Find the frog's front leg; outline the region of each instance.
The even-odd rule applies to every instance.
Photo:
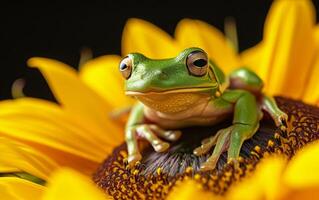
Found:
[[[166,151],[169,147],[169,143],[163,141],[159,137],[163,138],[169,141],[174,141],[178,140],[181,135],[181,131],[167,131],[162,129],[154,124],[143,124],[144,118],[144,106],[141,104],[137,104],[132,111],[126,127],[125,134],[126,141],[128,152],[128,156],[127,160],[130,167],[134,165],[138,161],[142,159],[141,153],[140,153],[138,145],[138,139],[141,138],[146,139],[153,147],[156,152],[161,152]]]
[[[269,113],[272,118],[274,121],[277,127],[279,127],[283,130],[285,130],[287,125],[288,117],[288,115],[281,110],[279,108],[276,103],[275,99],[272,97],[271,97],[264,95],[262,99],[262,101],[261,105],[262,109]]]
[[[194,150],[195,155],[201,155],[208,152],[212,146],[216,145],[211,156],[201,166],[201,171],[213,170],[215,167],[221,154],[226,150],[228,153],[228,162],[237,160],[242,146],[243,142],[253,136],[256,132],[259,126],[260,110],[257,104],[255,96],[249,92],[241,90],[231,90],[226,92],[220,97],[224,100],[228,102],[233,104],[234,108],[234,113],[233,124],[229,127],[221,130],[216,133],[216,135],[208,139],[203,140],[202,145]]]

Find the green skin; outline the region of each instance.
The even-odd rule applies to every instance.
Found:
[[[194,52],[202,52],[206,54],[201,48],[188,48],[181,52],[177,57],[173,58],[157,60],[150,59],[139,53],[134,53],[127,55],[131,62],[130,75],[126,79],[125,85],[126,89],[126,95],[136,97],[139,101],[132,111],[126,126],[126,141],[128,149],[128,162],[130,167],[134,166],[136,163],[142,159],[138,145],[138,139],[142,138],[148,141],[153,147],[156,152],[165,152],[169,147],[168,141],[177,141],[181,135],[180,128],[196,125],[207,126],[215,124],[233,115],[233,121],[230,127],[220,130],[216,133],[212,133],[212,136],[203,140],[201,145],[192,152],[199,156],[205,154],[214,148],[212,155],[201,166],[201,171],[213,170],[221,154],[226,150],[228,154],[228,161],[237,163],[242,144],[246,140],[252,137],[257,131],[259,126],[259,122],[263,115],[262,110],[268,112],[273,119],[277,126],[283,126],[288,116],[278,108],[273,98],[266,96],[261,92],[263,85],[262,80],[253,72],[245,68],[239,68],[226,77],[222,71],[212,62],[208,60],[205,73],[199,76],[191,73],[187,62],[188,56]]]

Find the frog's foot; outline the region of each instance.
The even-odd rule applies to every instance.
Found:
[[[172,142],[176,141],[181,137],[182,133],[181,131],[177,130],[164,130],[157,126],[152,124],[153,125],[149,125],[150,129],[153,131],[159,136],[167,140]]]
[[[277,111],[272,117],[277,127],[280,127],[282,131],[285,131],[287,127],[288,115],[285,113],[281,111]]]
[[[201,171],[207,171],[215,169],[217,163],[222,153],[227,150],[228,152],[228,162],[236,162],[238,158],[243,142],[254,134],[258,128],[259,125],[255,126],[244,124],[235,124],[229,127],[218,131],[215,136],[206,139],[202,141],[202,145],[194,150],[193,153],[198,156],[206,153],[215,145],[214,150],[212,154],[201,166]]]
[[[262,104],[261,105],[262,109],[268,113],[270,113],[269,114],[275,123],[277,127],[280,127],[283,131],[286,130],[287,127],[288,115],[285,113],[278,107],[274,98],[268,96],[264,96],[262,100]]]
[[[158,137],[160,137],[165,139],[169,141],[175,141],[179,139],[181,135],[181,131],[173,131],[171,130],[167,131],[162,129],[155,125],[148,124],[145,124],[141,125],[137,125],[127,128],[126,133],[126,141],[128,149],[128,157],[127,159],[129,166],[132,166],[142,159],[142,157],[139,151],[137,140],[138,138],[142,138],[147,140],[152,146],[156,152],[162,152],[166,151],[169,147],[169,143],[165,142]]]
[[[218,139],[222,137],[222,136],[220,135],[225,134],[226,129],[221,129],[223,130],[220,130],[213,136],[206,138],[201,141],[201,146],[198,147],[193,150],[193,154],[197,155],[195,156],[200,156],[205,154],[209,152],[212,147],[217,144]]]
[[[229,147],[230,135],[233,128],[232,126],[228,127],[229,128],[219,130],[214,136],[207,138],[202,141],[202,145],[194,150],[193,153],[198,156],[205,154],[215,145],[216,145],[214,149],[213,154],[201,165],[201,169],[202,171],[213,170],[216,166],[218,160],[221,154]]]

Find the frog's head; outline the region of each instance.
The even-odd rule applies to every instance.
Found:
[[[188,48],[175,57],[167,59],[150,59],[139,53],[133,53],[126,56],[120,63],[120,71],[126,80],[125,83],[126,95],[134,96],[144,104],[149,107],[158,111],[166,113],[173,113],[182,111],[194,106],[203,100],[211,98],[218,92],[220,84],[218,75],[215,71],[214,66],[208,59],[206,52],[199,48]]]

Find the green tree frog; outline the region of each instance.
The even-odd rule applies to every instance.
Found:
[[[174,58],[164,59],[151,59],[139,53],[132,53],[123,58],[119,66],[119,70],[125,79],[125,94],[136,98],[138,102],[133,108],[126,125],[125,136],[128,153],[128,163],[130,167],[142,159],[138,144],[140,138],[147,140],[152,146],[156,152],[164,152],[170,147],[169,141],[177,141],[181,135],[180,128],[191,126],[211,126],[233,116],[232,125],[215,133],[210,137],[203,140],[201,146],[193,150],[194,154],[198,156],[208,153],[213,148],[213,152],[207,160],[201,166],[201,170],[205,171],[214,169],[221,154],[226,150],[228,161],[237,162],[243,142],[253,136],[256,132],[263,114],[262,110],[268,112],[277,126],[284,126],[288,116],[278,108],[274,99],[262,93],[263,81],[253,72],[246,68],[239,68],[232,72],[226,77],[220,68],[209,59],[207,53],[199,48],[187,48]]]

